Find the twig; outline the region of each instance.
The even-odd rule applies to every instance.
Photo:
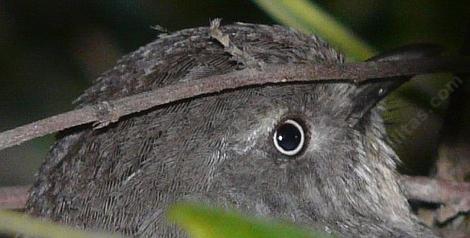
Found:
[[[457,212],[466,212],[470,211],[470,183],[455,182],[444,180],[435,179],[419,176],[411,176],[401,175],[399,181],[408,199],[426,202],[442,204],[446,207],[450,207]],[[30,186],[20,186],[18,187],[0,187],[0,208],[11,208],[15,209],[19,208],[23,208],[27,198]],[[455,211],[452,215],[456,215]]]
[[[257,60],[252,56],[246,52],[240,49],[230,41],[229,35],[223,33],[220,29],[220,25],[221,19],[217,18],[210,22],[210,29],[209,33],[210,37],[215,39],[224,47],[224,51],[232,56],[232,60],[245,66],[253,68],[256,67],[262,67],[262,62]]]
[[[24,208],[25,205],[28,197],[28,193],[30,188],[30,186],[17,186],[13,187],[0,187],[0,209],[19,209]]]
[[[470,212],[470,183],[449,181],[445,180],[434,179],[426,177],[416,176],[415,177],[409,176],[401,176],[400,182],[404,189],[408,199],[440,204],[444,205],[439,210],[437,214],[437,220],[441,222],[445,221],[454,216],[462,212]]]
[[[262,70],[249,68],[222,75],[212,76],[194,81],[179,83],[151,91],[111,101],[102,102],[96,105],[86,106],[80,109],[53,116],[42,120],[0,133],[0,150],[13,146],[38,137],[76,126],[94,122],[95,127],[99,128],[116,121],[123,116],[142,111],[161,105],[197,96],[215,93],[225,90],[265,84],[301,82],[336,81],[351,83],[361,83],[369,79],[384,78],[441,72],[470,72],[470,60],[466,58],[424,58],[404,61],[372,62],[352,63],[339,65],[325,64],[303,64],[265,65]]]

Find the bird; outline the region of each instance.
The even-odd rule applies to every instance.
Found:
[[[399,159],[388,140],[384,124],[382,99],[407,80],[387,79],[356,84],[334,81],[311,83],[272,84],[236,89],[174,102],[121,118],[116,122],[96,130],[87,124],[61,132],[38,172],[26,206],[26,213],[85,230],[109,231],[132,237],[188,237],[186,233],[165,219],[166,210],[176,202],[191,201],[209,204],[226,209],[234,208],[251,215],[289,221],[302,227],[326,232],[339,237],[438,237],[413,214],[399,182],[396,167]],[[180,83],[234,72],[250,65],[231,54],[223,44],[209,34],[211,27],[197,27],[160,35],[156,40],[123,57],[114,67],[100,76],[76,101],[78,108],[104,101],[112,100]],[[236,47],[251,60],[263,64],[344,64],[346,58],[318,36],[305,34],[284,26],[241,23],[220,26],[221,31],[229,37],[231,45]],[[400,52],[370,59],[374,61],[400,58]]]

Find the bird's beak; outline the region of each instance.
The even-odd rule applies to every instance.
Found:
[[[392,78],[385,78],[366,81],[358,86],[355,91],[353,96],[354,100],[354,105],[349,116],[347,118],[349,125],[356,125],[358,121],[380,101],[386,96],[411,78],[412,77],[394,77]],[[385,61],[408,60],[417,59],[425,57],[431,57],[440,55],[443,51],[443,48],[439,46],[430,44],[416,44],[412,45],[409,45],[402,47],[380,54],[369,59],[366,61]]]

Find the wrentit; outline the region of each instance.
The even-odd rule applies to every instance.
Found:
[[[302,83],[245,88],[177,102],[123,118],[105,128],[93,130],[88,126],[63,132],[47,157],[41,168],[27,204],[27,213],[84,229],[114,231],[130,236],[147,237],[186,237],[185,233],[165,220],[165,210],[176,201],[198,201],[228,208],[236,208],[253,215],[289,220],[299,225],[331,232],[339,237],[435,237],[433,233],[418,221],[412,213],[397,181],[396,166],[398,159],[394,151],[388,144],[378,102],[386,95],[401,84],[402,80],[380,80],[357,85],[341,82]],[[207,26],[161,36],[155,41],[122,58],[115,67],[101,76],[77,101],[80,106],[123,97],[177,83],[235,71],[245,67],[225,51],[220,42],[211,38]],[[220,29],[230,37],[231,42],[259,62],[270,64],[296,64],[308,62],[339,64],[344,62],[343,56],[315,36],[309,36],[284,27],[237,23]]]

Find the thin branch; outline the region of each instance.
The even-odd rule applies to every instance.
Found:
[[[96,128],[100,128],[117,121],[123,116],[142,111],[161,105],[197,96],[215,93],[226,90],[258,85],[299,82],[336,81],[351,83],[360,83],[369,79],[380,78],[389,78],[393,77],[442,72],[470,72],[470,58],[424,58],[415,60],[397,61],[352,63],[339,65],[327,64],[299,64],[265,65],[261,69],[248,68],[227,74],[207,77],[199,80],[179,83],[151,91],[111,101],[104,102],[54,116],[4,132],[0,134],[0,150],[16,145],[35,138],[76,126],[90,123],[94,123]]]
[[[231,41],[229,35],[223,33],[220,29],[220,25],[221,19],[217,18],[210,22],[210,31],[209,33],[210,37],[215,39],[224,47],[224,51],[231,55],[233,60],[243,65],[248,67],[255,68],[259,67],[263,65],[262,61],[257,61],[254,57],[250,55],[246,52],[240,49],[234,44]]]
[[[30,186],[17,186],[13,187],[0,187],[0,209],[19,209],[24,208],[25,205],[28,197],[28,193],[30,188]]]
[[[442,204],[446,208],[449,210],[454,211],[452,216],[460,212],[466,212],[470,211],[470,183],[442,180],[419,176],[411,176],[401,175],[399,182],[403,189],[407,198],[411,200]],[[16,187],[0,187],[0,209],[5,208],[16,209],[23,208],[27,199],[30,186],[20,186]]]
[[[401,176],[400,182],[405,190],[405,193],[408,199],[426,202],[442,204],[443,205],[439,210],[437,214],[437,218],[439,222],[443,222],[462,212],[470,212],[470,183],[449,181],[445,180],[434,179],[426,177],[416,176]]]

